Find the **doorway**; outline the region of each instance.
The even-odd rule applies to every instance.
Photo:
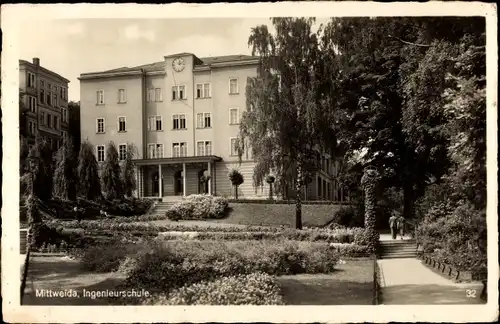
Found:
[[[160,173],[156,172],[152,174],[152,196],[158,196],[159,194],[159,174]]]
[[[176,196],[179,195],[183,195],[183,180],[184,182],[183,175],[183,171],[181,170],[174,173],[174,193]]]

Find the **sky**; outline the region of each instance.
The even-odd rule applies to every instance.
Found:
[[[192,18],[188,19],[60,19],[33,21],[29,24],[22,24],[20,28],[20,44],[19,52],[20,58],[31,62],[33,57],[38,57],[42,66],[57,73],[70,80],[68,95],[70,100],[78,101],[80,97],[78,76],[82,73],[102,71],[125,66],[129,67],[161,61],[165,55],[186,52],[192,53],[199,57],[244,54],[251,55],[251,50],[248,46],[248,39],[252,27],[264,24],[270,26],[270,32],[274,31],[269,18]],[[327,19],[317,20],[318,25]]]

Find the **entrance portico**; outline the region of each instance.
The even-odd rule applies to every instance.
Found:
[[[164,199],[165,197],[178,196],[184,197],[193,194],[211,194],[215,192],[215,163],[223,160],[219,157],[215,156],[197,156],[193,157],[184,157],[134,160],[136,168],[137,186],[137,197]]]

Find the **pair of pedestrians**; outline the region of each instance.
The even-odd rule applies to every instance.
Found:
[[[397,234],[399,233],[402,240],[403,240],[404,236],[404,229],[405,221],[404,217],[393,214],[389,219],[389,226],[391,230],[392,239],[396,239],[397,238]]]

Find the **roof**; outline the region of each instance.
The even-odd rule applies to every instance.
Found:
[[[51,74],[51,75],[60,79],[66,82],[66,83],[70,83],[70,80],[69,80],[61,75],[53,71],[43,67],[44,66],[39,66],[39,69],[46,73]],[[27,65],[33,67],[37,66],[35,65],[31,62],[21,59],[19,59],[19,63],[20,65],[22,64]]]
[[[210,66],[216,63],[227,63],[245,61],[249,60],[258,59],[258,56],[242,55],[228,55],[226,56],[216,56],[210,57],[198,58],[200,62],[195,62],[195,66]],[[165,61],[156,62],[132,67],[122,67],[103,71],[94,73],[99,73],[122,72],[135,71],[141,69],[147,72],[160,71],[164,71],[165,67]],[[165,58],[177,56],[182,55],[195,55],[190,53],[180,53],[177,54],[165,56]]]

